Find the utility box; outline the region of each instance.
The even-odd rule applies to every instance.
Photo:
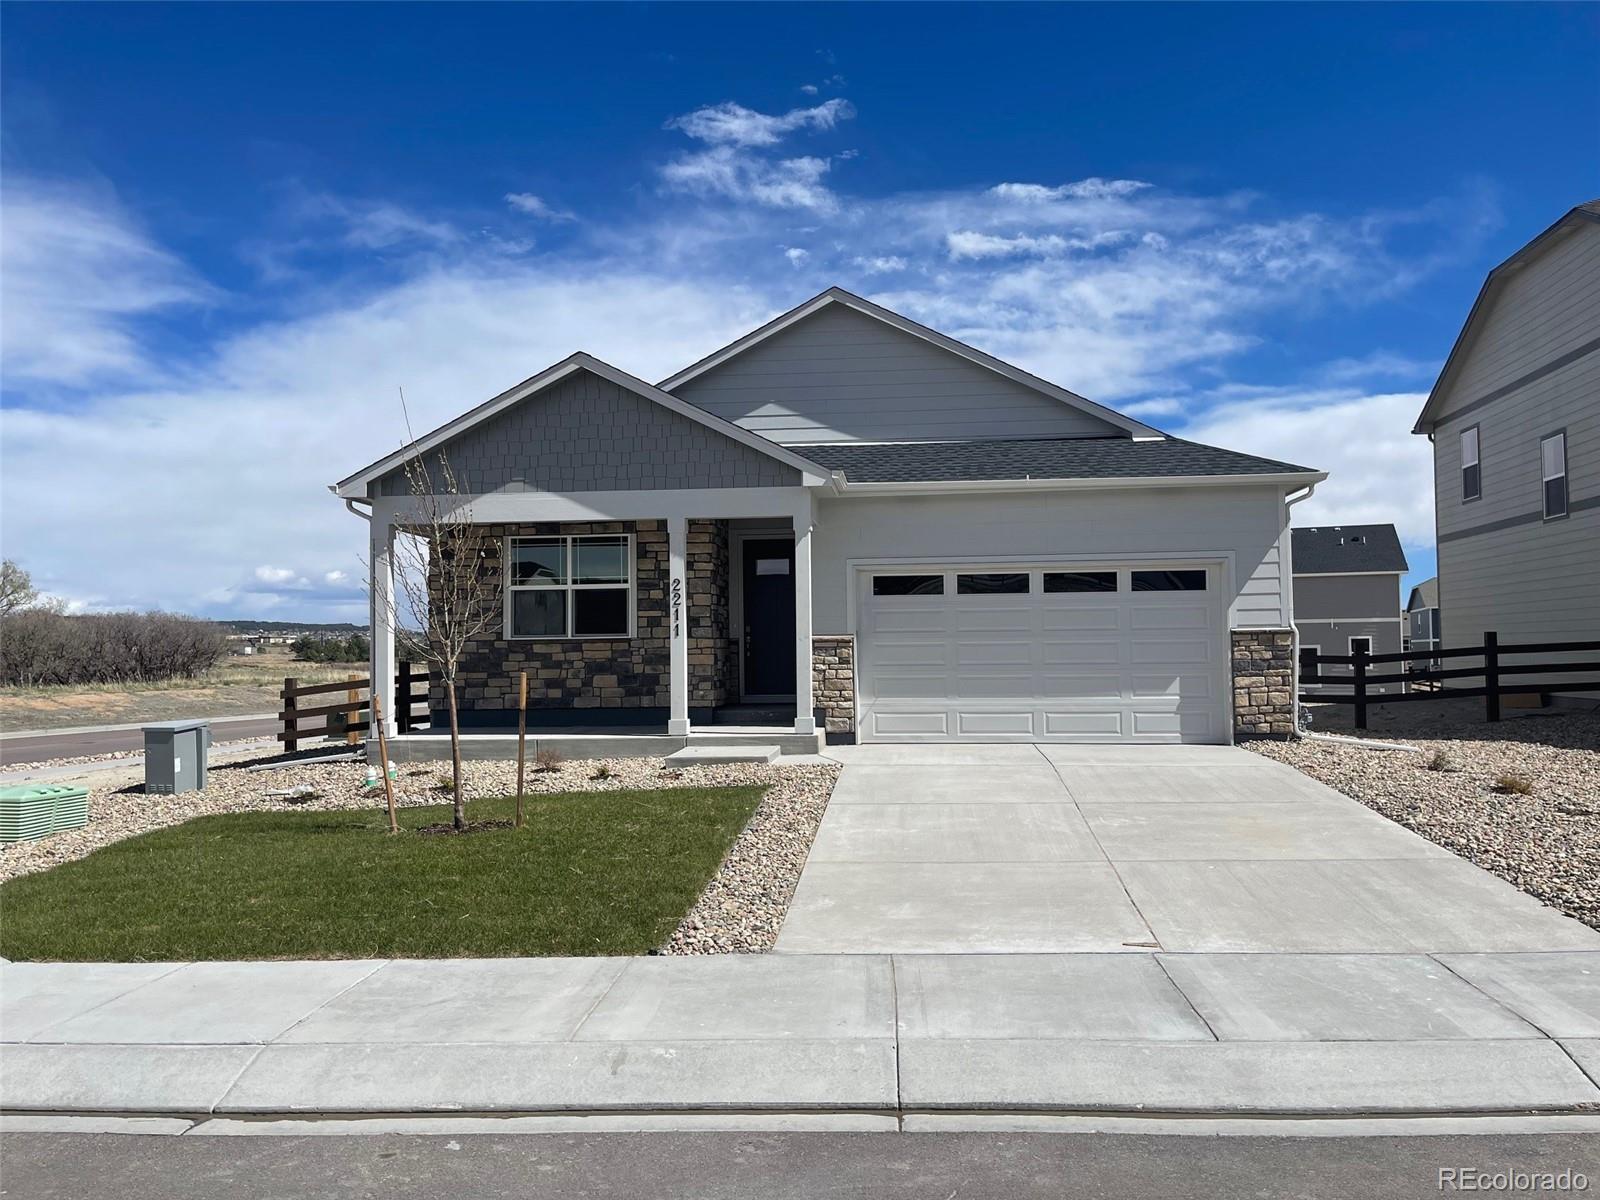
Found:
[[[32,784],[0,788],[0,844],[39,838],[55,832],[82,827],[87,822],[88,790],[80,786],[67,785]]]
[[[183,720],[158,723],[144,726],[145,760],[145,789],[147,794],[176,794],[205,789],[206,784],[207,756],[211,740],[208,721],[203,720]]]

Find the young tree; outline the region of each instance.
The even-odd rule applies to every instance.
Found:
[[[466,828],[457,687],[462,659],[475,641],[498,629],[502,618],[501,602],[494,584],[498,545],[485,526],[476,524],[446,455],[436,454],[436,470],[431,471],[421,455],[406,464],[410,511],[395,540],[393,597],[405,619],[394,624],[415,630],[414,651],[427,662],[443,686],[449,711],[452,762],[453,824],[458,831]]]

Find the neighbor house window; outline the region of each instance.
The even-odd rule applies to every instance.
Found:
[[[507,625],[510,638],[623,638],[632,636],[633,608],[632,538],[626,534],[559,537],[514,538],[509,541],[507,568]]]
[[[1481,474],[1479,436],[1479,428],[1475,426],[1462,431],[1460,436],[1462,501],[1477,500],[1481,494]]]
[[[1566,516],[1568,512],[1567,471],[1565,436],[1563,431],[1541,438],[1540,451],[1543,497],[1543,514],[1545,519]]]
[[[1349,652],[1352,656],[1356,654],[1358,650],[1362,653],[1370,655],[1372,651],[1372,639],[1367,636],[1355,636],[1349,638]]]

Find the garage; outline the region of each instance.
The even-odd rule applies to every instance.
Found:
[[[857,573],[857,645],[861,740],[871,742],[1039,742],[1218,743],[1228,741],[1226,604],[1219,563],[1153,562],[1097,565],[997,565],[860,568]]]

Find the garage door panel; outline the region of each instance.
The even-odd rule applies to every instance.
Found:
[[[1129,570],[1192,571],[1193,565],[1152,563],[1118,569],[1120,592],[1040,592],[1040,573],[1054,568],[1006,566],[1012,575],[1028,570],[1030,593],[970,595],[874,596],[869,582],[858,594],[858,671],[864,740],[905,741],[1225,742],[1228,701],[1225,609],[1213,570],[1205,590],[1129,591]],[[949,579],[965,568],[927,567]]]

